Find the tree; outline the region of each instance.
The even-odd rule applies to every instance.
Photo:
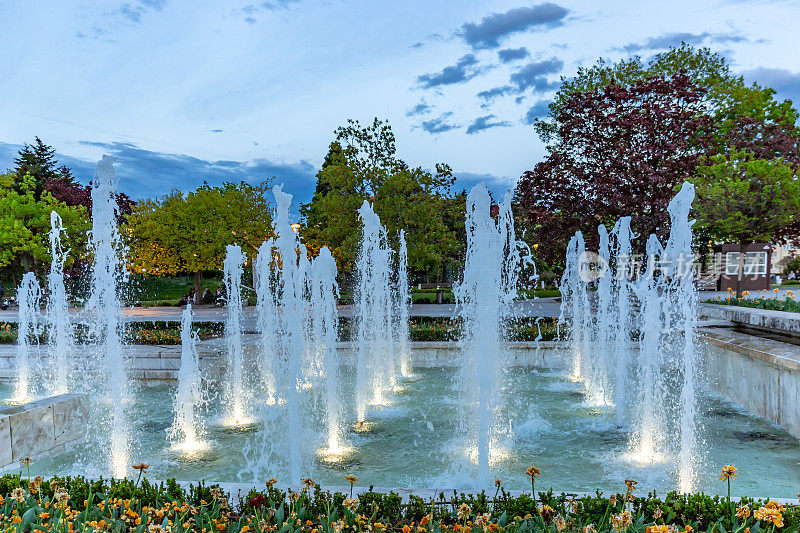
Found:
[[[199,303],[202,296],[202,271],[221,269],[228,244],[240,244],[249,260],[253,259],[262,242],[273,235],[271,218],[267,196],[268,184],[251,185],[245,182],[237,183],[226,183],[219,187],[212,187],[205,183],[195,191],[186,194],[177,190],[161,198],[142,201],[135,206],[122,232],[127,236],[129,268],[134,272],[160,276],[189,272],[194,276],[195,302]]]
[[[710,158],[709,165],[700,167],[695,179],[696,191],[695,209],[698,227],[707,231],[718,239],[738,243],[740,247],[736,292],[738,297],[742,297],[742,282],[744,274],[746,246],[755,242],[780,242],[790,237],[795,237],[792,227],[800,217],[800,179],[797,166],[781,158],[769,159],[759,159],[751,152],[731,151],[730,155],[721,154]]]
[[[36,193],[36,178],[30,174],[20,179],[14,173],[0,174],[0,267],[14,278],[24,272],[35,271],[41,275],[46,266],[51,261],[48,233],[51,229],[50,214],[53,210],[61,216],[66,233],[62,238],[63,245],[70,250],[67,260],[67,267],[84,256],[86,244],[86,233],[90,227],[89,218],[85,208],[69,206],[56,200],[48,191],[42,191],[37,200]]]
[[[357,121],[349,120],[346,126],[338,128],[319,172],[314,197],[300,209],[304,224],[300,235],[312,254],[324,244],[330,248],[340,270],[347,273],[354,268],[360,240],[361,225],[356,212],[365,200],[373,202],[375,210],[386,227],[392,245],[396,247],[399,230],[404,228],[408,244],[410,268],[415,271],[439,276],[460,245],[456,237],[456,230],[449,222],[448,212],[458,208],[453,205],[450,189],[454,180],[451,169],[447,165],[437,164],[434,173],[420,167],[412,168],[396,156],[395,137],[389,124],[375,118],[369,126],[363,126]],[[463,228],[463,217],[459,221]]]
[[[684,43],[645,61],[637,56],[611,64],[602,59],[590,68],[580,68],[573,78],[564,78],[549,109],[548,117],[537,121],[534,126],[541,139],[547,144],[548,155],[543,163],[545,167],[534,167],[533,174],[548,167],[559,168],[558,154],[564,153],[564,133],[571,134],[577,124],[563,122],[576,117],[569,111],[578,95],[599,94],[612,85],[631,90],[658,78],[673,79],[677,76],[687,76],[698,93],[691,107],[702,116],[709,118],[711,138],[706,131],[683,147],[696,150],[701,158],[697,164],[705,164],[712,155],[744,150],[752,151],[759,158],[783,157],[786,161],[797,162],[800,157],[800,130],[797,126],[798,115],[791,102],[774,100],[775,91],[755,84],[747,85],[741,76],[734,75],[723,57],[707,48],[696,49]],[[528,236],[543,246],[538,250],[549,264],[561,263],[565,239],[576,230],[596,225],[597,219],[581,226],[584,216],[580,203],[587,197],[598,195],[615,204],[619,199],[607,195],[617,184],[602,178],[581,184],[574,199],[578,213],[570,217],[569,195],[575,192],[573,170],[565,166],[566,178],[559,177],[553,182],[531,180],[529,171],[522,179],[516,192],[518,214],[528,227]],[[640,202],[633,198],[625,206],[629,214],[637,214],[640,220],[658,216],[660,211],[652,211],[658,204],[653,204],[647,194],[643,194]],[[593,165],[600,168],[618,158],[619,152],[607,155],[595,150],[592,159],[578,162],[583,169]],[[648,181],[645,189],[660,188],[662,198],[674,194],[674,179]],[[606,224],[613,224],[621,213],[612,205],[605,210]],[[560,196],[560,203],[543,201],[531,203],[531,199],[552,197],[554,189]],[[631,126],[623,121],[618,121],[619,133],[624,135]],[[674,145],[664,144],[664,152],[667,156],[676,149]],[[632,165],[636,163],[636,154],[634,150],[628,153]],[[642,228],[636,228],[641,235],[654,225],[649,224]],[[699,242],[708,242],[708,235],[701,235]],[[647,116],[648,110],[641,106],[641,116]],[[688,166],[686,177],[694,174]],[[581,116],[586,119],[592,115],[588,112]],[[800,220],[795,231],[800,235]],[[628,117],[636,118],[636,109]],[[592,228],[589,236],[594,236],[596,228]],[[603,206],[598,206],[600,214],[604,212]],[[551,205],[556,211],[547,212]],[[595,122],[587,121],[590,128]],[[560,229],[557,234],[550,229]]]
[[[34,145],[24,144],[14,161],[14,167],[11,171],[14,176],[15,189],[21,193],[22,182],[27,175],[33,177],[34,183],[34,198],[38,201],[43,191],[47,191],[51,193],[55,200],[70,206],[83,206],[91,216],[91,185],[81,185],[76,179],[71,170],[65,165],[58,166],[54,148],[44,143],[39,137],[35,137]],[[125,193],[118,193],[116,197],[118,206],[118,222],[122,223],[125,217],[131,213],[132,208],[135,203]]]
[[[545,160],[535,165],[532,171],[525,172],[518,183],[515,197],[526,226],[526,238],[538,245],[537,254],[545,261],[561,261],[569,236],[580,228],[589,241],[596,235],[598,224],[612,225],[622,216],[632,216],[632,226],[641,237],[653,233],[663,236],[668,230],[667,206],[677,185],[693,174],[711,145],[712,121],[704,106],[705,89],[697,85],[684,71],[671,76],[652,76],[624,86],[614,82],[588,91],[571,94],[558,108],[555,117],[558,128]]]
[[[61,171],[66,167],[57,168],[57,162],[55,158],[55,151],[51,146],[47,145],[37,136],[33,145],[25,143],[14,160],[13,172],[15,176],[15,182],[14,186],[18,193],[22,193],[22,188],[31,188],[31,184],[25,184],[25,180],[29,175],[33,180],[32,189],[35,201],[39,200],[48,180],[59,176]]]

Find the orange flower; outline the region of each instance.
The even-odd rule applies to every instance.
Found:
[[[727,481],[730,479],[734,479],[737,477],[736,468],[734,465],[726,465],[722,467],[721,472],[719,479],[723,481]]]

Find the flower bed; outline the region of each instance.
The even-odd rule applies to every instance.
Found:
[[[788,290],[784,299],[766,297],[766,291],[760,292],[763,296],[751,298],[740,298],[730,295],[724,298],[720,297],[704,301],[705,303],[761,309],[794,312],[800,312],[800,301],[795,300],[795,295],[793,291]],[[748,296],[750,292],[744,291],[743,296]],[[778,289],[774,289],[773,293],[777,294]]]
[[[125,325],[125,338],[128,343],[140,345],[180,345],[180,321],[157,321],[155,322],[132,322]],[[457,341],[462,333],[459,320],[445,317],[434,317],[414,316],[409,318],[409,333],[412,341]],[[509,321],[504,332],[505,338],[511,341],[535,341],[541,332],[542,342],[560,338],[556,319],[545,317],[525,317]],[[194,322],[193,329],[202,340],[223,336],[224,324],[220,322]],[[0,322],[0,344],[15,344],[17,339],[17,323]],[[351,317],[341,317],[339,321],[339,340],[352,340],[353,330]],[[75,341],[79,343],[87,341],[86,327],[75,325]],[[38,337],[38,342],[42,344],[47,343],[47,332],[45,328]]]
[[[269,480],[263,490],[254,490],[235,502],[217,486],[191,485],[187,491],[172,480],[160,485],[151,485],[147,480],[91,481],[78,477],[27,480],[18,475],[5,475],[0,480],[0,526],[5,531],[118,532],[129,531],[153,533],[195,531],[203,533],[222,532],[335,533],[382,533],[387,531],[407,533],[575,532],[580,533],[688,533],[692,531],[744,533],[774,532],[778,528],[790,533],[798,532],[799,507],[743,498],[738,502],[722,497],[699,494],[683,495],[671,492],[662,499],[652,494],[636,496],[636,481],[627,480],[624,492],[605,496],[598,491],[594,496],[556,495],[552,490],[538,493],[537,500],[526,494],[511,496],[497,480],[495,494],[441,493],[434,501],[411,496],[406,503],[397,493],[366,492],[353,496],[352,488],[359,478],[347,475],[343,480],[350,483],[350,494],[325,492],[312,479],[303,480],[304,488],[299,492],[283,491],[275,487],[276,479]],[[143,473],[148,465],[135,466]],[[723,482],[735,478],[735,470]]]
[[[460,320],[443,317],[412,316],[409,320],[409,333],[412,341],[458,341],[461,335]],[[504,336],[511,341],[535,341],[540,332],[542,342],[558,339],[557,323],[556,319],[545,317],[526,317],[508,321]],[[339,340],[352,340],[354,335],[352,320],[348,317],[341,317],[339,323]]]
[[[174,321],[158,321],[154,322],[130,322],[125,327],[125,340],[132,344],[165,345],[175,345],[180,344],[180,322]],[[201,339],[208,339],[222,336],[224,329],[224,324],[217,322],[194,322],[193,329]],[[0,344],[14,344],[17,340],[18,324],[8,322],[0,322]],[[74,340],[78,343],[86,342],[88,334],[85,326],[79,324],[74,327]],[[34,341],[43,344],[47,342],[47,331],[45,327]]]

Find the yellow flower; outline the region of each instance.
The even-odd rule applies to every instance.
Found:
[[[146,472],[150,465],[149,463],[144,463],[142,462],[131,467],[135,470],[139,470],[142,474]]]
[[[750,514],[751,516],[751,511],[748,505],[744,505],[737,508],[736,515],[738,518],[743,519],[749,518]]]
[[[646,529],[646,533],[669,533],[669,526],[667,525],[651,525],[653,526],[648,526]]]
[[[471,509],[470,506],[465,503],[463,503],[458,509],[457,513],[459,520],[463,520],[469,517],[471,513]]]
[[[762,520],[766,522],[771,522],[777,527],[783,527],[783,520],[781,510],[778,503],[775,507],[770,507],[769,504],[760,508],[753,513],[754,517],[758,520]]]
[[[559,532],[564,530],[566,526],[566,522],[565,522],[564,518],[559,515],[558,514],[555,518],[554,516],[553,522]]]
[[[348,498],[343,501],[344,506],[350,510],[351,512],[355,512],[359,505],[359,500],[357,499],[352,498]]]
[[[277,483],[277,479],[273,477],[274,478],[272,478],[266,482],[266,486],[269,488],[271,488]]]
[[[721,472],[719,479],[723,481],[727,481],[730,479],[734,479],[737,477],[736,468],[734,465],[726,465],[722,467]]]
[[[531,466],[526,470],[526,474],[534,479],[540,475],[540,470],[534,466]]]
[[[345,480],[352,484],[356,484],[357,483],[359,478],[358,477],[351,474],[346,476],[345,475]]]

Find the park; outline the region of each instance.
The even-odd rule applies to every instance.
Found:
[[[547,94],[514,124],[491,113],[462,128],[452,113],[429,117],[433,93],[396,115],[350,106],[309,146],[318,152],[294,166],[254,157],[246,162],[143,150],[133,141],[81,142],[50,145],[45,126],[14,138],[0,134],[0,361],[0,526],[6,531],[380,533],[473,532],[755,533],[800,530],[800,297],[800,116],[790,93],[763,69],[742,70],[723,45],[757,46],[754,39],[722,34],[673,33],[667,41],[613,48],[618,57],[567,65],[512,46],[579,21],[579,7],[542,3],[503,9],[484,7],[450,37],[472,50],[441,71],[415,75],[413,90],[443,91],[508,67],[509,83],[477,94],[481,107]],[[463,128],[464,143],[524,127],[540,150],[507,181],[463,171],[469,149],[449,151],[443,137]],[[239,16],[252,29],[266,20],[291,26],[294,1],[229,9],[225,24]],[[167,2],[136,2],[113,11],[130,31],[177,8]],[[431,36],[411,50],[440,42]]]

